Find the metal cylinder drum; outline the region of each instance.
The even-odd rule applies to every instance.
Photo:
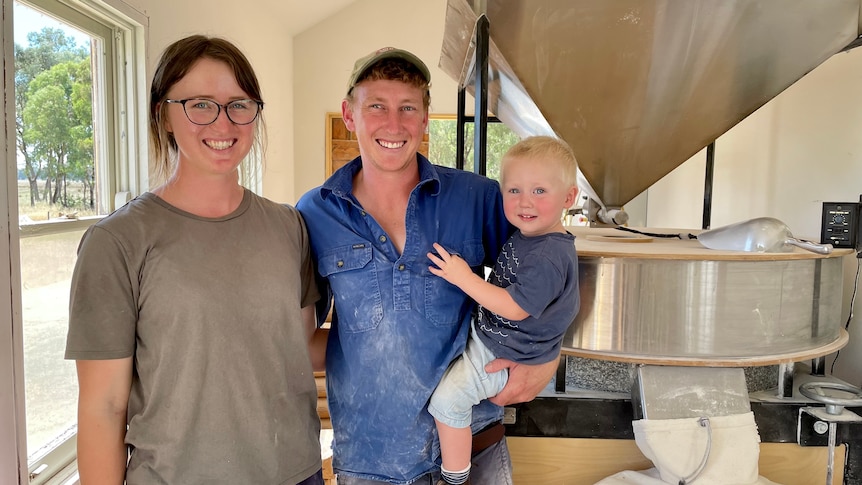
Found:
[[[798,250],[791,253],[763,254],[711,251],[700,247],[696,241],[663,241],[654,245],[642,244],[620,251],[606,241],[583,241],[578,240],[581,305],[579,314],[565,336],[562,347],[576,355],[583,350],[612,357],[688,359],[707,365],[712,361],[740,359],[771,361],[770,356],[794,355],[825,346],[840,339],[841,322],[843,264],[839,253],[823,256]]]

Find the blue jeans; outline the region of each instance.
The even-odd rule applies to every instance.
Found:
[[[513,485],[512,476],[512,465],[505,437],[499,442],[490,446],[472,458],[472,463],[470,475],[470,485]],[[364,479],[347,476],[337,475],[337,485],[380,485],[388,482],[384,482]],[[435,485],[440,478],[439,469],[418,478],[410,485]]]
[[[324,485],[323,477],[322,473],[322,469],[310,477],[298,483],[297,485]]]

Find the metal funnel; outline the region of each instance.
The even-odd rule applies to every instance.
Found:
[[[786,224],[777,219],[769,217],[761,217],[735,223],[700,233],[697,237],[698,241],[709,249],[754,252],[792,252],[794,247],[799,247],[820,254],[830,254],[834,247],[830,244],[820,244],[795,238]]]
[[[557,134],[572,146],[589,187],[582,186],[582,191],[611,208],[625,204],[849,43],[858,36],[860,0],[485,0],[481,1],[449,0],[440,67],[472,92],[473,51],[470,44],[478,10],[488,16],[491,42],[488,109],[520,135]]]

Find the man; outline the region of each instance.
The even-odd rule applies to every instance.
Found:
[[[427,255],[435,241],[467,261],[473,269],[492,265],[499,250],[512,231],[503,213],[498,183],[468,172],[435,166],[417,152],[428,123],[430,72],[422,61],[407,51],[386,47],[356,61],[342,108],[343,122],[357,137],[361,156],[337,171],[321,186],[305,194],[297,205],[307,224],[322,291],[329,291],[335,308],[326,352],[327,390],[334,433],[333,465],[340,485],[405,484],[434,484],[439,478],[439,450],[432,416],[427,412],[428,399],[451,361],[464,350],[474,304],[461,290],[430,273]],[[489,372],[509,368],[509,384],[500,394],[476,407],[472,427],[474,433],[472,485],[511,485],[511,467],[501,425],[502,405],[530,400],[544,388],[556,371],[556,362],[535,366],[519,365],[500,359],[488,365]],[[326,316],[328,308],[318,308],[318,316]]]

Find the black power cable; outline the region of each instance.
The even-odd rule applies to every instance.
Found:
[[[637,230],[622,226],[618,226],[614,228],[622,231],[629,232],[652,237],[665,238],[688,239],[697,239],[696,235],[688,233],[689,234],[680,234],[654,233],[646,232]]]
[[[857,268],[854,280],[854,284],[850,302],[849,314],[844,326],[845,331],[849,331],[849,327],[854,315],[854,307],[855,299],[857,294],[860,269],[862,266],[862,250],[857,253]],[[837,350],[829,372],[834,375],[834,368],[840,354],[840,350]]]

